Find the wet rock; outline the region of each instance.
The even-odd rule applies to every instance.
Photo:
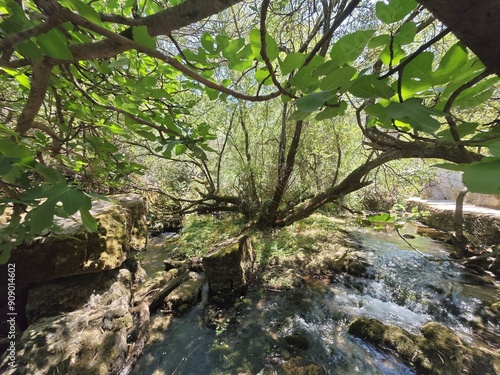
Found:
[[[347,265],[346,270],[348,274],[355,276],[361,277],[365,275],[367,270],[367,268],[365,264],[360,262],[352,262]]]
[[[165,271],[168,271],[175,268],[178,268],[185,264],[186,262],[182,260],[174,259],[169,258],[169,259],[164,260],[163,262],[165,269]]]
[[[175,289],[165,297],[163,305],[164,305],[164,311],[169,312],[174,312],[175,310],[176,315],[181,315],[189,309],[195,303],[200,299],[203,284],[204,280],[200,275],[194,272],[189,272],[188,280],[182,283]],[[181,312],[182,305],[184,307]]]
[[[295,333],[295,334],[288,335],[284,337],[285,345],[286,343],[287,347],[293,350],[307,350],[309,347],[309,342],[306,337],[299,333]]]
[[[280,374],[287,375],[327,375],[326,371],[318,365],[304,358],[300,357],[296,357],[287,361],[280,366]]]
[[[112,284],[109,290],[99,295],[93,295],[85,306],[80,310],[40,319],[28,327],[16,345],[17,353],[16,361],[17,367],[13,368],[9,367],[5,358],[0,365],[0,373],[8,375],[54,374],[79,375],[105,375],[118,372],[127,354],[128,349],[127,340],[127,333],[132,327],[132,317],[128,310],[131,294],[130,289],[132,276],[128,270],[123,269],[118,272],[116,281]]]
[[[500,372],[500,358],[492,352],[470,346],[462,342],[458,336],[449,328],[434,322],[428,323],[421,328],[422,336],[412,334],[399,327],[384,324],[376,319],[357,318],[351,322],[348,331],[349,333],[381,347],[395,352],[405,361],[414,365],[420,373],[442,375],[467,373],[474,374],[494,374]]]
[[[204,257],[202,261],[209,287],[209,291],[210,295],[221,295],[226,296],[239,295],[246,290],[249,278],[253,271],[253,265],[254,259],[251,241],[248,236],[243,236],[218,245],[216,252],[208,256]]]

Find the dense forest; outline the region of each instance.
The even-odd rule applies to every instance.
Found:
[[[153,193],[161,205],[178,214],[232,212],[243,214],[249,227],[283,227],[303,219],[326,205],[348,207],[362,195],[402,197],[417,193],[433,172],[431,165],[463,172],[463,181],[471,192],[500,193],[500,138],[497,76],[439,20],[415,0],[281,0],[277,1],[119,0],[100,2],[77,0],[1,0],[0,5],[0,214],[9,213],[9,221],[0,229],[0,262],[6,262],[12,249],[51,228],[54,216],[66,217],[79,214],[88,231],[95,231],[98,225],[90,213],[92,201],[117,192]]]

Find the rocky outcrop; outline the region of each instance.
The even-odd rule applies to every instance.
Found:
[[[91,212],[100,224],[96,233],[87,232],[79,220],[57,218],[55,222],[59,230],[47,236],[37,238],[31,245],[22,247],[13,251],[9,262],[16,264],[18,288],[36,283],[77,275],[92,273],[119,268],[127,257],[130,251],[141,251],[145,249],[147,240],[146,207],[144,199],[139,195],[112,195],[109,200],[99,200],[94,202]]]
[[[225,297],[231,295],[238,295],[244,292],[248,284],[249,278],[253,271],[254,258],[251,240],[248,236],[243,236],[238,238],[219,244],[211,255],[204,257],[202,261],[209,287],[209,292],[212,296],[217,295]]]
[[[82,309],[52,317],[39,319],[24,332],[16,348],[16,367],[9,367],[7,357],[0,366],[0,373],[8,375],[56,374],[101,375],[116,373],[126,357],[128,351],[127,336],[133,326],[133,318],[129,310],[132,277],[130,271],[123,269],[117,273],[115,281],[105,293],[92,295],[89,300]]]
[[[418,373],[434,375],[461,374],[500,374],[500,357],[498,353],[467,345],[449,328],[434,322],[427,323],[421,329],[422,336],[412,334],[399,327],[384,324],[376,319],[356,318],[349,326],[348,332],[353,335],[378,346],[383,349],[392,351],[399,355],[403,360],[415,366]]]
[[[43,283],[36,285],[29,289],[26,310],[26,316],[30,325],[39,319],[45,317],[53,316],[61,313],[74,311],[84,306],[92,295],[97,294],[101,294],[108,290],[115,281],[120,270],[116,269],[93,274],[79,275]]]

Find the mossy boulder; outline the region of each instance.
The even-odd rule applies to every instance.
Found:
[[[242,293],[246,290],[250,276],[253,271],[254,255],[251,241],[248,236],[242,236],[220,244],[215,247],[214,251],[211,255],[204,257],[202,261],[209,287],[210,295],[238,295]]]
[[[91,212],[100,224],[96,233],[87,233],[78,217],[65,219],[57,218],[55,222],[59,230],[47,236],[37,238],[31,245],[21,247],[13,251],[9,261],[16,264],[18,288],[32,284],[77,275],[92,273],[119,268],[125,260],[131,250],[138,251],[145,250],[147,239],[146,216],[146,204],[141,195],[132,194],[130,195],[119,195],[110,197],[114,201],[100,200],[94,202]]]
[[[434,322],[427,323],[421,329],[422,336],[412,334],[401,328],[391,325],[386,325],[375,319],[357,318],[351,322],[348,331],[352,335],[363,339],[383,349],[391,350],[407,362],[415,366],[419,373],[437,375],[460,374],[464,373],[475,374],[500,374],[500,356],[496,353],[479,348],[472,347],[463,342],[450,328]]]

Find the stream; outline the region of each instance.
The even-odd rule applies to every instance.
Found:
[[[311,282],[301,288],[281,293],[274,291],[252,289],[236,304],[225,323],[215,327],[208,327],[203,318],[203,312],[206,307],[206,290],[202,302],[181,318],[175,318],[162,339],[147,347],[131,374],[175,375],[272,374],[273,366],[298,356],[305,358],[324,368],[328,374],[415,374],[414,370],[392,355],[347,334],[347,326],[356,317],[375,318],[387,324],[394,324],[416,334],[426,322],[436,321],[447,325],[460,335],[461,339],[474,345],[488,345],[475,337],[471,327],[479,321],[478,312],[484,302],[499,298],[497,285],[478,285],[475,279],[469,279],[461,266],[448,260],[445,244],[417,235],[408,241],[419,251],[415,251],[396,234],[360,230],[359,235],[368,261],[373,265],[369,268],[370,278],[341,275],[333,283]],[[484,321],[489,337],[499,337],[500,327],[492,322]],[[299,337],[299,344],[290,345],[288,337]]]

